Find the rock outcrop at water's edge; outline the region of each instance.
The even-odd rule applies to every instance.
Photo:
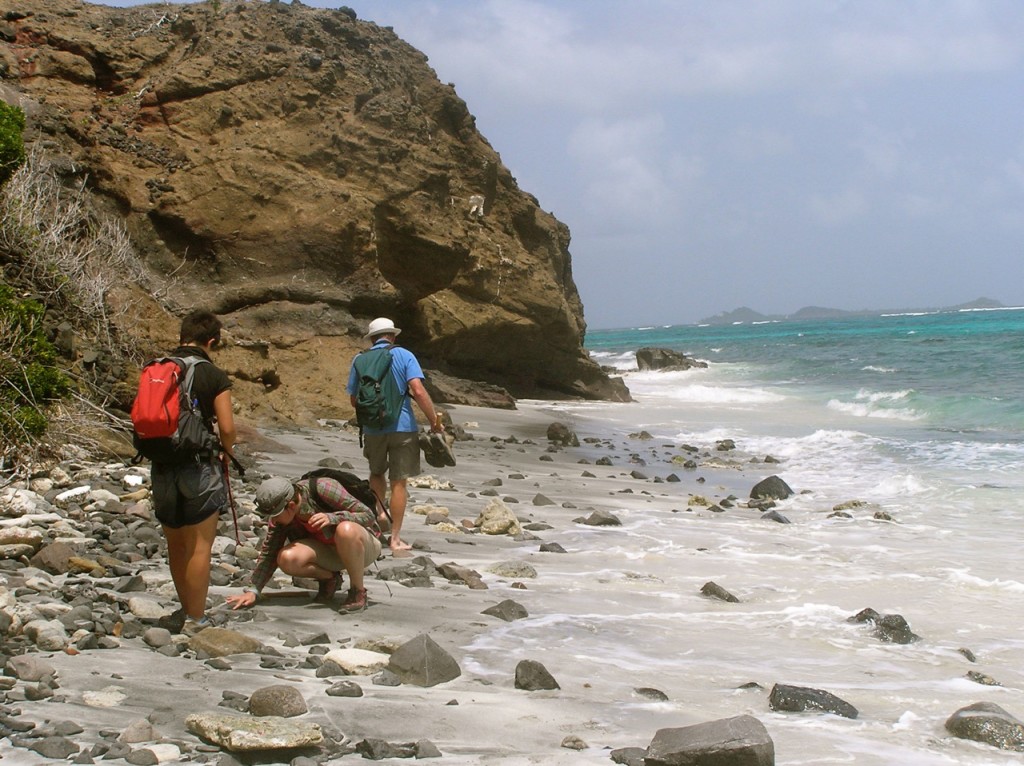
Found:
[[[368,318],[387,314],[404,330],[401,341],[416,351],[425,365],[449,375],[498,384],[517,396],[629,400],[628,391],[585,354],[583,307],[572,276],[568,229],[519,186],[450,84],[440,83],[424,56],[387,29],[357,19],[352,11],[315,9],[301,4],[222,2],[113,8],[65,0],[1,0],[0,96],[26,110],[28,145],[52,157],[68,182],[92,191],[125,224],[142,258],[165,288],[159,302],[143,295],[136,327],[154,350],[174,341],[175,311],[205,305],[225,317],[233,344],[220,358],[236,379],[236,396],[254,415],[296,422],[348,415],[348,402],[338,391]]]

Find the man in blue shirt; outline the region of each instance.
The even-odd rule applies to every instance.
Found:
[[[401,331],[391,320],[383,317],[370,322],[366,337],[371,343],[371,349],[391,347],[392,361],[390,373],[394,376],[404,396],[401,411],[397,420],[393,425],[383,429],[364,428],[364,455],[368,458],[371,488],[382,498],[386,494],[386,475],[391,487],[390,508],[392,520],[390,547],[392,551],[408,550],[411,546],[403,541],[400,535],[408,498],[407,479],[420,473],[420,449],[418,441],[418,427],[411,401],[415,401],[428,421],[432,432],[444,432],[433,403],[423,384],[423,371],[415,355],[406,349],[394,345],[396,337]],[[358,374],[353,360],[346,389],[355,408],[358,388]]]

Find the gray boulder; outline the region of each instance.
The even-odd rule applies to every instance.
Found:
[[[426,634],[421,634],[399,647],[390,657],[387,669],[400,678],[403,683],[424,687],[431,687],[455,679],[461,675],[461,669],[455,659]]]
[[[583,518],[573,519],[578,523],[591,526],[621,526],[622,522],[618,517],[608,511],[600,510],[596,510],[587,517]]]
[[[530,691],[560,689],[559,684],[545,667],[539,662],[531,660],[523,660],[516,666],[514,688]]]
[[[548,426],[546,434],[548,440],[553,443],[564,446],[576,447],[581,446],[577,434],[566,425],[555,421]]]
[[[648,747],[644,766],[695,766],[699,764],[712,764],[724,766],[775,766],[774,744],[765,727],[757,718],[745,715],[683,727],[659,729]]]
[[[482,611],[481,614],[493,616],[505,621],[509,622],[528,617],[528,613],[525,607],[511,599],[506,599],[497,604]]]
[[[308,712],[308,707],[300,691],[295,687],[283,684],[264,687],[253,692],[249,700],[249,713],[255,716],[275,716],[287,718],[302,715]]]
[[[7,662],[4,669],[4,675],[14,677],[26,682],[36,682],[46,679],[53,679],[57,672],[55,667],[36,656],[30,654],[13,656]]]
[[[1024,724],[998,705],[988,702],[977,702],[956,711],[945,723],[945,728],[956,737],[984,743],[1003,750],[1024,751]]]

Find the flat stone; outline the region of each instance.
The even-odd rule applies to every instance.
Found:
[[[332,662],[344,670],[348,675],[369,676],[387,667],[390,660],[390,656],[381,652],[352,648],[342,648],[329,651],[324,657],[325,662]]]
[[[648,748],[643,765],[648,766],[680,766],[686,764],[727,764],[731,766],[775,766],[774,744],[763,724],[751,716],[743,715],[684,727],[662,729],[657,731]]]
[[[259,640],[233,630],[217,627],[209,627],[192,636],[189,641],[189,646],[192,650],[205,653],[209,658],[222,657],[236,654],[255,653],[260,652],[264,646]]]
[[[273,717],[264,718],[213,713],[193,714],[185,720],[188,731],[232,752],[248,752],[319,745],[323,740],[323,734],[318,724]]]

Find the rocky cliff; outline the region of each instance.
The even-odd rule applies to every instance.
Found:
[[[236,397],[253,415],[302,422],[349,413],[341,388],[368,319],[386,314],[405,330],[400,340],[418,353],[425,366],[453,376],[500,384],[516,395],[629,399],[621,381],[611,380],[582,350],[585,327],[582,305],[572,277],[568,229],[519,188],[451,85],[440,83],[424,56],[387,29],[359,20],[351,10],[324,10],[275,2],[211,2],[111,8],[64,0],[0,0],[0,69],[4,99],[26,110],[28,145],[57,159],[67,180],[92,191],[124,222],[137,250],[163,287],[153,298],[136,299],[137,329],[151,336],[153,348],[172,342],[182,310],[206,306],[224,316],[233,345],[219,360],[236,378]]]

